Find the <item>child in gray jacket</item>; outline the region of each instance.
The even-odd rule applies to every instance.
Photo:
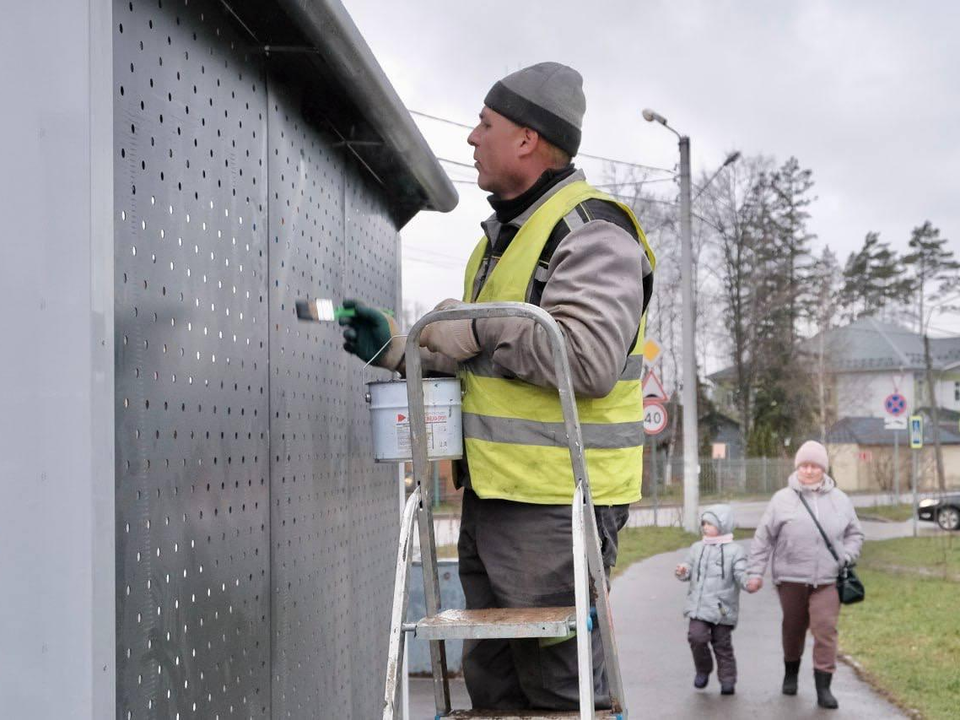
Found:
[[[737,676],[736,663],[731,637],[738,620],[740,588],[747,588],[747,556],[744,548],[733,542],[733,514],[730,506],[722,504],[709,507],[701,515],[702,539],[691,546],[683,563],[677,565],[675,572],[676,578],[690,583],[684,608],[684,616],[689,618],[688,640],[692,651],[696,671],[694,686],[699,689],[706,687],[713,666],[710,644],[716,657],[718,677],[723,695],[734,695]]]

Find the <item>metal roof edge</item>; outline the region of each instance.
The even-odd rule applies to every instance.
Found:
[[[355,91],[353,101],[419,184],[428,202],[426,209],[448,212],[456,207],[459,199],[458,194],[344,6],[337,0],[278,0],[290,17],[298,21],[301,30],[315,43],[318,50],[343,85]]]

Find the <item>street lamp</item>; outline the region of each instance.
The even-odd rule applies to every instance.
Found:
[[[698,417],[694,295],[693,282],[693,261],[691,220],[690,141],[688,136],[682,135],[669,125],[665,117],[648,108],[642,111],[643,118],[649,122],[657,122],[675,134],[679,141],[680,160],[681,260],[683,385],[682,390],[683,419],[684,475],[683,485],[684,493],[683,523],[686,530],[692,533],[699,533],[699,470],[697,421]],[[703,187],[700,192],[716,177],[720,170],[737,160],[741,153],[735,152],[728,156],[724,163]]]
[[[721,165],[699,190],[697,194],[693,199],[695,202],[706,189],[716,178],[723,169],[735,162],[740,158],[741,154],[739,151],[734,151],[728,155],[724,162]]]

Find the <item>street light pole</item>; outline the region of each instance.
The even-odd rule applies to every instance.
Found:
[[[682,134],[679,138],[680,164],[681,259],[682,327],[683,382],[682,389],[683,418],[684,496],[683,519],[684,529],[695,534],[699,528],[699,446],[697,426],[698,416],[695,332],[695,309],[693,279],[693,259],[691,214],[690,139]]]
[[[683,525],[688,532],[699,533],[699,452],[697,379],[695,333],[695,306],[693,268],[690,150],[690,139],[669,126],[665,117],[649,109],[643,109],[642,116],[649,122],[657,122],[675,134],[679,139],[680,162],[681,264],[682,320],[682,374],[683,380],[681,398],[683,409],[683,423],[682,427],[684,468],[683,485],[684,490]],[[714,180],[722,169],[736,161],[741,156],[738,151],[728,156],[723,164],[702,187],[700,193]]]

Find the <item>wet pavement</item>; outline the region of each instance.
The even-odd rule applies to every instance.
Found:
[[[780,637],[781,610],[768,573],[764,587],[756,594],[741,593],[741,622],[733,634],[739,677],[735,696],[720,696],[715,674],[704,691],[692,688],[694,671],[686,635],[687,622],[681,615],[687,585],[674,579],[672,570],[684,557],[685,549],[637,562],[613,582],[612,600],[628,707],[632,717],[695,720],[710,717],[751,720],[770,718],[789,720],[817,717],[872,719],[908,717],[858,677],[850,667],[840,662],[831,688],[840,703],[840,710],[830,711],[817,708],[810,661],[812,640],[809,636],[800,677],[800,690],[796,697],[783,696],[780,691],[783,670]],[[410,720],[435,717],[431,679],[411,679]],[[912,535],[912,521],[899,522],[862,521],[867,540],[879,540]],[[734,503],[738,527],[755,527],[767,502]],[[469,699],[461,679],[451,681],[451,695],[454,708],[469,708]],[[933,523],[919,523],[919,535],[929,536],[943,533]]]
[[[674,579],[671,571],[683,558],[685,549],[656,556],[635,564],[613,582],[612,599],[628,706],[632,717],[697,720],[707,717],[790,720],[815,717],[873,719],[907,717],[857,676],[851,668],[840,662],[832,688],[841,705],[838,711],[818,709],[813,685],[810,638],[800,674],[800,691],[795,697],[781,695],[782,661],[780,642],[781,613],[777,596],[767,576],[765,585],[756,595],[741,594],[741,621],[733,636],[739,675],[736,696],[720,696],[715,674],[704,691],[692,688],[694,671],[686,636],[687,621],[681,615],[687,585]],[[411,719],[418,720],[435,717],[430,679],[413,679],[411,687]],[[909,534],[909,523],[865,523],[870,539]],[[462,680],[455,680],[450,684],[454,707],[470,707]]]

